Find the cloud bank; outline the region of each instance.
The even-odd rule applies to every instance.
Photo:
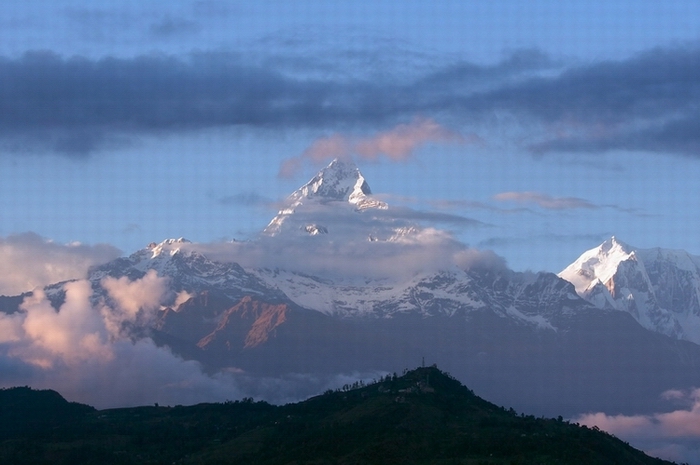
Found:
[[[375,373],[352,373],[327,376],[292,374],[277,378],[252,377],[236,369],[207,375],[198,362],[183,360],[166,348],[156,346],[150,338],[137,336],[128,332],[129,324],[138,319],[149,319],[161,303],[170,302],[175,296],[168,291],[167,280],[150,271],[144,278],[133,281],[123,278],[105,278],[102,283],[108,298],[95,301],[90,281],[80,280],[65,284],[65,301],[57,312],[40,289],[24,300],[20,311],[9,315],[0,312],[0,387],[23,385],[56,390],[70,400],[82,402],[101,408],[147,405],[157,402],[164,405],[189,404],[208,401],[221,401],[250,397],[281,403],[300,400],[329,388],[335,388],[358,379],[368,380],[383,375]]]
[[[670,412],[647,415],[628,416],[624,415],[608,415],[604,413],[586,414],[574,420],[579,423],[591,427],[595,426],[616,436],[630,442],[633,446],[641,448],[651,455],[679,462],[700,463],[700,388],[689,391],[680,391],[674,390],[663,393],[662,397],[683,407]]]
[[[0,146],[4,151],[50,153],[83,156],[136,140],[140,136],[236,126],[284,129],[336,130],[342,127],[364,131],[381,126],[396,128],[357,143],[339,134],[315,142],[301,158],[310,160],[351,151],[370,159],[380,154],[400,160],[422,143],[456,137],[430,121],[444,121],[461,130],[481,124],[515,125],[526,130],[528,137],[511,141],[533,154],[560,152],[590,153],[614,150],[626,150],[698,156],[700,148],[698,97],[700,90],[700,48],[694,45],[655,49],[624,60],[571,65],[554,63],[538,51],[520,51],[492,66],[461,62],[423,67],[422,74],[408,73],[387,78],[342,78],[336,73],[301,76],[270,60],[257,60],[226,52],[200,52],[178,57],[154,54],[127,58],[65,58],[49,52],[29,52],[17,58],[0,58]],[[194,30],[194,24],[167,18],[153,30],[165,34]],[[394,126],[402,121],[410,120],[423,114],[425,122]]]
[[[257,241],[198,244],[185,244],[178,246],[187,251],[196,251],[215,261],[234,262],[246,268],[284,269],[314,276],[322,276],[338,280],[358,280],[363,283],[368,278],[400,281],[419,274],[455,269],[488,268],[495,271],[504,271],[508,268],[504,259],[490,251],[484,251],[471,248],[455,239],[447,232],[431,228],[415,228],[400,233],[388,240],[370,240],[365,236],[356,240],[335,240],[331,237],[302,235],[283,237],[260,237]]]
[[[34,233],[24,233],[0,238],[0,295],[15,295],[54,283],[74,279],[79,279],[85,277],[89,267],[105,263],[120,256],[121,252],[113,246],[102,244],[89,246],[77,243],[65,245],[56,243],[41,237]]]

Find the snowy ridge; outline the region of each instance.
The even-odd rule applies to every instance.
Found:
[[[279,299],[284,297],[280,291],[269,286],[236,263],[232,263],[213,261],[201,253],[189,247],[193,243],[182,239],[168,239],[158,244],[152,243],[128,257],[120,258],[91,270],[88,277],[93,283],[93,288],[100,288],[100,281],[107,276],[117,277],[126,276],[133,280],[140,278],[150,270],[156,271],[159,277],[169,277],[169,285],[173,291],[195,294],[213,290],[235,300],[250,295]]]
[[[569,283],[550,273],[541,273],[530,276],[510,272],[502,275],[486,275],[454,268],[453,270],[421,274],[400,282],[385,280],[330,280],[283,270],[258,270],[254,273],[269,285],[277,288],[299,306],[340,318],[393,318],[403,315],[417,315],[424,318],[441,317],[469,319],[474,312],[491,312],[518,325],[543,330],[557,331],[576,310],[591,307],[577,295]]]
[[[327,314],[343,317],[391,317],[399,314],[414,313],[425,316],[436,315],[453,316],[459,308],[472,310],[484,307],[485,303],[478,299],[469,285],[470,279],[465,273],[459,270],[434,274],[424,274],[403,282],[392,282],[388,280],[338,280],[334,281],[287,271],[265,269],[256,271],[256,274],[270,285],[279,289],[298,305]]]
[[[597,247],[586,252],[558,275],[571,282],[579,295],[600,308],[614,309],[628,312],[645,328],[677,338],[700,343],[700,257],[693,256],[684,251],[658,248],[640,249],[624,244],[614,237]]]

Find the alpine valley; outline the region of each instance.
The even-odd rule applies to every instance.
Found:
[[[662,391],[700,387],[700,259],[678,252],[633,249],[614,239],[587,253],[560,274],[513,272],[493,253],[471,249],[440,229],[423,226],[431,215],[393,206],[373,196],[367,181],[351,162],[335,160],[289,197],[286,204],[255,241],[197,245],[182,239],[169,239],[90,270],[89,276],[95,304],[113,299],[105,285],[111,278],[135,281],[153,273],[166,278],[170,296],[155,313],[121,323],[132,339],[149,338],[187,360],[198,360],[208,373],[233,372],[253,377],[318,376],[397,372],[425,361],[447,371],[485,399],[535,415],[564,416],[603,411],[612,414],[652,413],[663,409]],[[59,310],[66,297],[64,282],[43,289],[53,306]],[[19,311],[23,296],[0,297],[0,311],[11,314]]]

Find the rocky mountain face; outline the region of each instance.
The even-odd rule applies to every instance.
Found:
[[[164,241],[94,269],[89,274],[96,299],[108,298],[103,283],[106,277],[140,279],[151,269],[167,279],[172,295],[146,327],[138,328],[138,338],[146,335],[184,358],[200,361],[209,373],[224,370],[264,376],[329,374],[367,372],[399,372],[424,360],[436,363],[491,401],[536,414],[571,415],[584,412],[633,413],[659,411],[662,391],[700,385],[700,346],[643,329],[631,315],[610,305],[602,310],[578,296],[574,285],[551,273],[517,273],[501,267],[459,266],[457,261],[438,270],[427,267],[421,272],[389,277],[308,273],[289,268],[241,265],[230,254],[224,259],[182,239]],[[354,165],[336,160],[288,198],[288,204],[270,224],[258,241],[297,247],[321,244],[338,260],[351,259],[342,253],[346,245],[390,246],[392,251],[411,250],[426,229],[392,215],[392,207],[372,197],[370,187]],[[60,302],[62,284],[47,287],[47,295]],[[672,301],[678,294],[663,295]],[[667,268],[653,268],[658,275]],[[300,255],[300,260],[319,258]]]
[[[620,310],[629,313],[645,328],[679,339],[687,340],[700,344],[700,257],[693,256],[684,251],[657,248],[641,249],[630,246],[613,237],[599,246],[586,252],[558,275],[574,284],[579,295],[600,308]]]

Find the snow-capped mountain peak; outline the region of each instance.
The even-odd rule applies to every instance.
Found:
[[[372,209],[388,209],[387,204],[372,197],[369,185],[360,171],[352,161],[336,159],[318,173],[308,182],[294,192],[287,198],[285,206],[264,230],[264,234],[274,236],[284,229],[289,229],[288,223],[294,223],[291,228],[295,231],[313,235],[324,234],[328,232],[327,226],[316,222],[301,221],[301,225],[289,219],[293,217],[299,219],[311,210],[317,212],[327,207],[337,210],[344,208],[357,212]]]
[[[350,161],[345,161],[338,159],[334,159],[328,166],[323,169],[307,183],[291,195],[290,198],[298,202],[308,199],[314,198],[322,201],[346,201],[355,204],[371,194],[371,190],[365,179],[355,164]]]
[[[167,253],[172,256],[180,251],[183,244],[191,243],[192,242],[182,237],[175,239],[167,239],[158,244],[153,242],[148,245],[146,249],[151,252],[151,258],[155,258],[159,256],[164,253]]]
[[[596,248],[584,252],[579,258],[560,273],[560,277],[573,283],[579,295],[599,307],[615,309],[628,312],[645,328],[678,338],[700,343],[700,257],[693,256],[684,251],[659,248],[643,249],[630,246],[613,237]]]
[[[634,249],[613,236],[604,242],[599,246],[583,253],[578,259],[559,274],[560,277],[567,280],[573,284],[579,294],[583,294],[590,288],[600,282],[605,283],[614,275],[620,262],[630,259],[634,253]]]

